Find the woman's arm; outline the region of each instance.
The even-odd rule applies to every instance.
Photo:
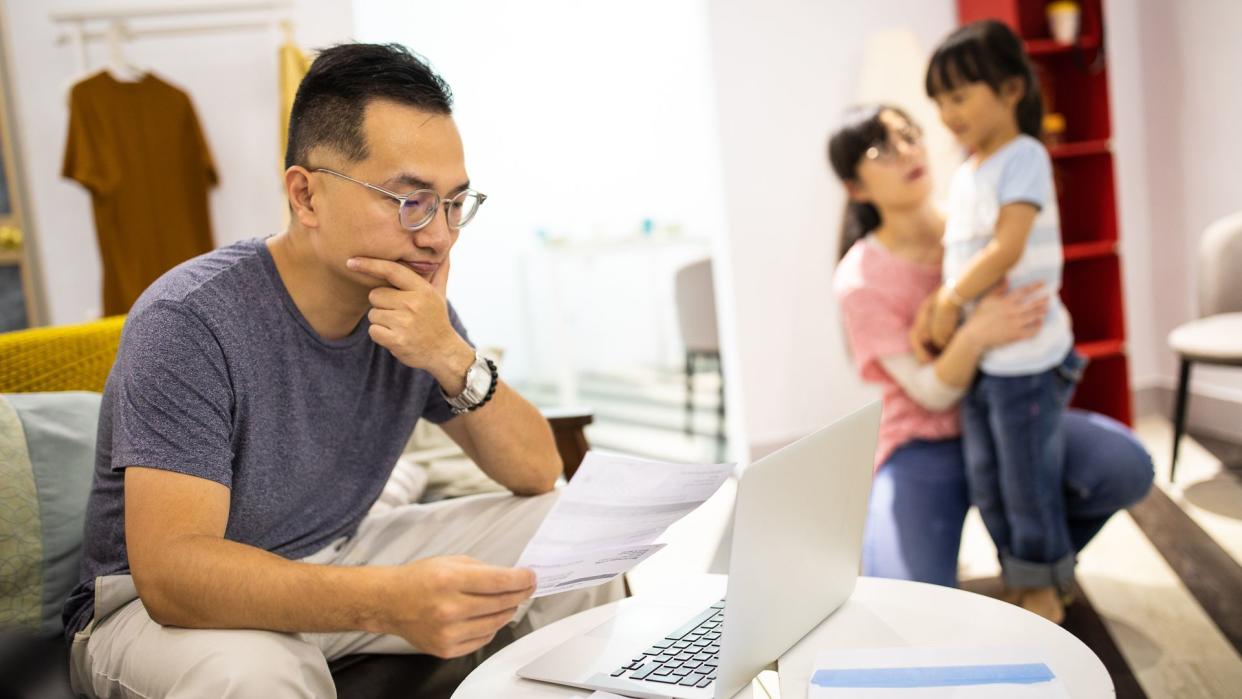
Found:
[[[914,355],[910,353],[880,357],[878,361],[883,369],[902,389],[908,396],[922,407],[931,412],[940,412],[953,406],[965,392],[965,388],[948,384],[938,375],[936,365],[932,364],[919,364]]]
[[[920,364],[913,353],[880,357],[879,362],[884,369],[902,388],[908,396],[925,409],[936,413],[950,408],[961,398],[974,375],[978,363],[986,348],[978,330],[969,330],[965,327],[954,335],[948,346],[931,364]]]
[[[951,339],[947,347],[930,363],[920,364],[915,352],[879,357],[879,363],[914,401],[926,409],[935,412],[949,408],[959,399],[972,380],[983,354],[993,347],[1033,336],[1041,327],[1048,303],[1046,297],[1037,295],[1043,285],[1036,283],[1012,292],[1000,289],[987,295],[967,322]],[[917,347],[918,338],[913,336],[917,331],[917,324],[911,335]]]

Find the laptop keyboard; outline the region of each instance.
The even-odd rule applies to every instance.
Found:
[[[638,655],[629,663],[611,673],[612,678],[625,676],[630,679],[670,685],[704,688],[710,685],[716,678],[725,601],[722,599]]]

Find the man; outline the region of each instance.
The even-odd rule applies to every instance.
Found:
[[[352,653],[426,653],[448,659],[477,650],[516,617],[521,630],[619,596],[616,584],[525,603],[535,587],[531,571],[510,568],[548,510],[561,465],[548,424],[536,410],[498,379],[493,366],[476,355],[446,297],[451,249],[486,197],[470,188],[448,87],[419,59],[397,46],[351,44],[321,52],[300,87],[292,110],[285,179],[292,220],[283,234],[226,247],[176,267],[148,289],[131,311],[103,400],[82,578],[65,607],[74,688],[91,696],[333,696],[335,692],[326,662]],[[513,492],[403,508],[367,516],[418,418],[437,422],[487,474]]]

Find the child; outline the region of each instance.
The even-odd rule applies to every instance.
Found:
[[[944,241],[943,282],[916,330],[916,344],[926,338],[942,348],[974,301],[998,283],[1017,288],[1040,280],[1051,297],[1043,325],[1036,336],[988,351],[961,409],[963,444],[972,499],[999,550],[1008,599],[1059,624],[1065,616],[1060,594],[1071,583],[1075,561],[1061,491],[1064,445],[1060,418],[1085,364],[1074,351],[1069,315],[1058,299],[1062,262],[1058,214],[1049,155],[1039,140],[1043,107],[1035,75],[1018,37],[1002,23],[982,20],[956,30],[935,50],[926,75],[926,92],[937,103],[941,118],[971,155],[953,175]]]

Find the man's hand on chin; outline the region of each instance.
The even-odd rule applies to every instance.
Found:
[[[410,267],[395,261],[364,257],[353,257],[346,262],[349,269],[378,279],[388,284],[371,290],[368,297],[372,308],[368,313],[370,337],[378,344],[386,348],[405,365],[426,370],[434,376],[446,393],[456,395],[464,389],[465,375],[474,359],[474,351],[453,328],[448,315],[446,292],[450,265],[448,257],[437,267],[430,280],[425,279]]]

